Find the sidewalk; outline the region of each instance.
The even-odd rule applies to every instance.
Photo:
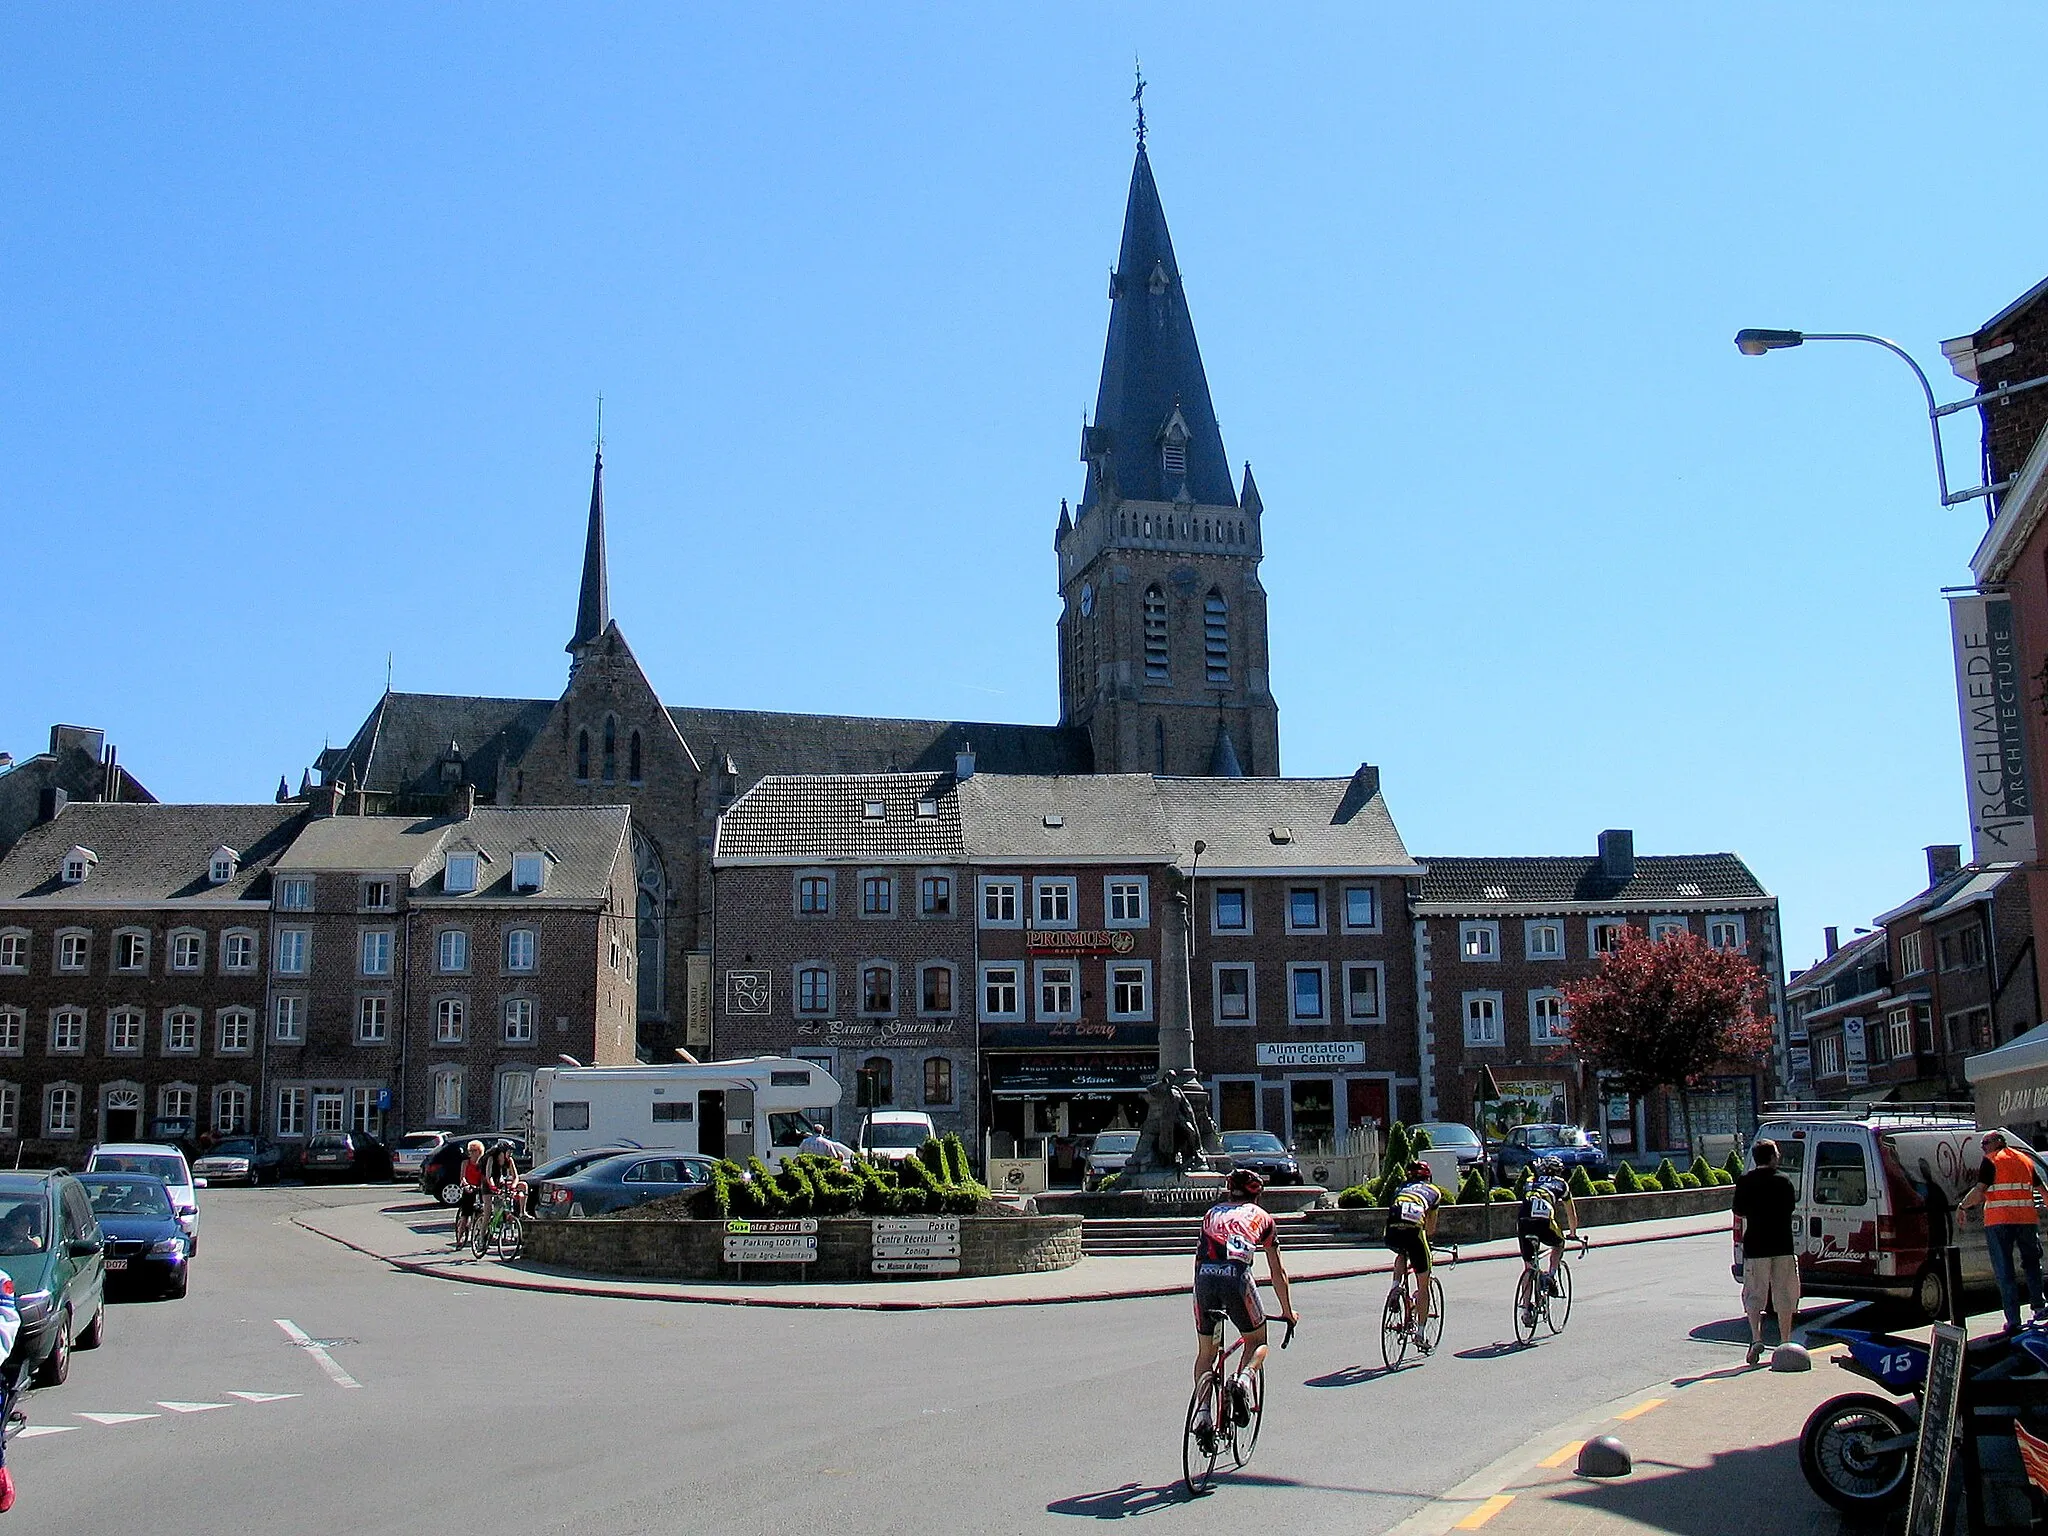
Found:
[[[1071,1269],[1009,1276],[866,1283],[670,1282],[592,1277],[527,1263],[473,1258],[451,1252],[452,1212],[431,1202],[409,1197],[385,1202],[300,1211],[292,1220],[304,1228],[403,1270],[452,1281],[545,1292],[650,1300],[814,1309],[899,1310],[1044,1305],[1187,1294],[1189,1256],[1085,1256]],[[1390,1256],[1374,1245],[1342,1250],[1306,1250],[1285,1256],[1289,1276],[1298,1283],[1389,1273]],[[1592,1229],[1594,1249],[1727,1232],[1726,1216],[1685,1218]],[[1459,1264],[1519,1258],[1515,1241],[1464,1245]]]

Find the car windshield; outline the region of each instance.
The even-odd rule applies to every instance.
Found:
[[[1579,1148],[1587,1145],[1584,1132],[1574,1127],[1545,1126],[1528,1127],[1527,1145],[1540,1149]]]
[[[309,1143],[310,1149],[320,1151],[336,1151],[345,1149],[347,1144],[345,1136],[340,1133],[319,1133],[312,1137]]]
[[[20,1195],[0,1195],[0,1256],[20,1256],[44,1252],[47,1232],[43,1199],[40,1194]]]
[[[1224,1151],[1231,1153],[1281,1153],[1286,1150],[1274,1133],[1259,1131],[1226,1132],[1223,1137]]]
[[[1102,1132],[1095,1137],[1092,1150],[1097,1154],[1128,1154],[1135,1151],[1138,1135],[1136,1131]]]
[[[237,1138],[222,1141],[216,1145],[209,1156],[250,1157],[258,1153],[258,1144],[252,1139]]]
[[[1479,1145],[1479,1138],[1471,1128],[1461,1124],[1450,1123],[1446,1124],[1429,1124],[1417,1128],[1428,1132],[1432,1147],[1443,1148]]]
[[[171,1218],[172,1212],[166,1189],[160,1181],[140,1179],[108,1179],[90,1178],[83,1181],[96,1214],[104,1216],[149,1216]]]
[[[869,1124],[865,1135],[866,1144],[873,1147],[897,1149],[913,1149],[919,1147],[932,1133],[923,1125],[903,1123]]]
[[[181,1159],[165,1155],[133,1154],[102,1154],[93,1156],[89,1171],[98,1172],[143,1174],[159,1178],[170,1184],[182,1185],[189,1181]]]

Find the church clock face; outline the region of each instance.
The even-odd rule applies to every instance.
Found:
[[[1095,600],[1095,591],[1091,582],[1084,582],[1079,599],[1080,612],[1085,617],[1092,616]]]

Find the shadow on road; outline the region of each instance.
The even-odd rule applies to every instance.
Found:
[[[1734,1531],[1798,1531],[1806,1536],[1874,1536],[1884,1526],[1853,1521],[1822,1504],[1806,1486],[1798,1470],[1796,1445],[1789,1442],[1720,1453],[1705,1466],[1691,1467],[1649,1460],[1638,1461],[1636,1476],[1619,1482],[1584,1482],[1550,1501],[1589,1513],[1598,1511],[1639,1530],[1669,1532],[1676,1536],[1721,1536]],[[1787,1515],[1805,1516],[1789,1522]]]
[[[1369,1367],[1361,1365],[1353,1365],[1316,1377],[1306,1379],[1303,1384],[1310,1387],[1325,1388],[1341,1388],[1366,1384],[1396,1374],[1385,1367]]]
[[[1472,1349],[1456,1352],[1454,1357],[1463,1360],[1492,1360],[1517,1355],[1535,1347],[1534,1343],[1525,1344],[1512,1340],[1505,1340]]]
[[[1162,1508],[1192,1501],[1183,1483],[1176,1482],[1165,1486],[1148,1486],[1130,1482],[1110,1490],[1056,1500],[1045,1507],[1050,1513],[1105,1520],[1137,1517]]]

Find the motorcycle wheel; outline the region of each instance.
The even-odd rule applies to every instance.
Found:
[[[1850,1394],[1824,1403],[1809,1416],[1800,1439],[1800,1466],[1809,1484],[1827,1503],[1846,1513],[1872,1516],[1903,1505],[1910,1494],[1913,1450],[1910,1444],[1889,1450],[1872,1452],[1870,1443],[1913,1436],[1916,1426],[1911,1414],[1893,1401],[1866,1394]]]

